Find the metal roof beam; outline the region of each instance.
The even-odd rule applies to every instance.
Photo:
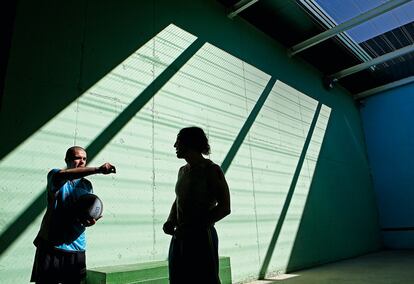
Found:
[[[361,24],[373,18],[383,14],[387,12],[411,1],[412,0],[393,0],[395,1],[390,1],[377,7],[334,27],[304,41],[291,47],[288,51],[289,56],[292,56],[315,45],[351,28]]]
[[[345,77],[368,68],[374,65],[380,64],[387,61],[414,51],[414,44],[412,44],[399,49],[398,49],[394,51],[375,58],[369,61],[361,63],[340,71],[334,74],[327,76],[327,78],[334,82],[341,78]]]
[[[376,94],[385,91],[404,85],[414,82],[414,76],[410,76],[403,79],[396,81],[377,87],[364,91],[354,95],[353,98],[356,100],[362,99]]]
[[[231,19],[235,17],[238,14],[249,7],[255,3],[259,1],[260,0],[242,0],[235,4],[234,4],[231,10],[231,12],[229,12],[227,16]]]

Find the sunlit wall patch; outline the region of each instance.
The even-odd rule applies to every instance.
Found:
[[[268,271],[270,272],[275,270],[285,272],[289,262],[303,215],[313,178],[317,162],[328,124],[331,110],[328,106],[322,105],[321,109],[317,118],[316,124],[311,137],[302,166],[286,216],[280,233]]]
[[[212,148],[211,159],[218,164],[222,163],[243,127],[261,98],[266,98],[251,126],[226,174],[231,191],[232,214],[217,225],[220,237],[220,253],[231,257],[234,282],[257,276],[279,215],[303,149],[318,102],[251,65],[209,43],[202,43],[199,39],[176,26],[169,25],[115,68],[7,156],[0,163],[0,177],[5,195],[0,201],[2,210],[0,226],[2,232],[45,189],[45,176],[50,168],[64,165],[63,158],[66,148],[74,144],[94,148],[93,165],[109,160],[117,166],[119,172],[110,178],[99,176],[91,177],[97,193],[104,202],[104,217],[99,224],[88,231],[88,263],[89,267],[166,259],[169,238],[160,230],[174,199],[174,187],[178,169],[184,162],[176,158],[173,146],[179,128],[194,125],[201,126],[207,133]],[[306,156],[287,220],[282,230],[269,269],[283,270],[286,266],[300,221],[310,184],[329,116],[328,110],[322,107]],[[1,266],[9,268],[8,277],[15,280],[29,274],[34,251],[31,242],[38,229],[40,220],[33,217],[30,226],[5,254],[1,255]],[[121,124],[114,123],[143,95],[149,96],[147,100]],[[94,146],[108,128],[114,128],[101,148]],[[187,53],[188,57],[181,65],[170,68]],[[172,69],[168,78],[164,76],[165,72]],[[154,84],[164,77],[162,84]]]
[[[216,47],[206,42],[174,75],[164,86],[155,93],[151,101],[120,131],[97,157],[98,161],[105,157],[110,157],[109,160],[119,160],[119,152],[123,155],[122,164],[123,172],[119,171],[115,178],[118,185],[122,185],[122,195],[114,194],[104,177],[95,179],[98,187],[109,190],[102,190],[102,198],[108,201],[112,215],[106,217],[106,222],[95,228],[94,233],[89,236],[98,253],[94,259],[96,265],[104,265],[114,259],[109,249],[104,251],[101,248],[106,246],[107,240],[100,238],[100,234],[105,234],[109,240],[117,240],[119,230],[113,230],[116,224],[125,231],[123,235],[125,241],[130,244],[128,248],[118,248],[122,253],[122,259],[116,261],[120,263],[133,262],[138,256],[141,262],[165,258],[169,237],[163,233],[162,226],[174,200],[174,188],[178,170],[186,161],[177,160],[173,146],[179,130],[184,127],[195,125],[203,128],[208,135],[212,151],[210,158],[218,164],[221,163],[252,108],[269,80],[269,75]]]
[[[0,202],[1,211],[0,218],[0,228],[2,239],[7,239],[7,244],[2,243],[1,260],[2,267],[9,267],[7,274],[11,282],[18,282],[27,281],[26,276],[30,274],[30,269],[34,251],[32,243],[40,224],[39,200],[45,200],[44,193],[47,172],[53,167],[63,167],[65,150],[70,146],[76,144],[86,147],[92,144],[104,129],[119,117],[120,113],[149,86],[178,58],[196,41],[196,37],[172,24],[171,24],[134,52],[78,98],[22,143],[0,161],[0,179],[2,183],[1,189],[3,193]],[[120,150],[118,158],[125,158]],[[115,185],[113,179],[108,187]],[[122,169],[123,164],[118,162]],[[94,164],[102,161],[97,160]]]
[[[2,209],[1,224],[6,224],[44,188],[45,177],[48,170],[59,161],[63,162],[64,154],[69,146],[76,144],[86,147],[122,110],[126,106],[136,97],[196,39],[196,37],[171,24],[122,62],[83,94],[75,101],[69,105],[12,152],[0,161],[0,176],[4,190],[20,197],[9,200],[1,199],[0,204]]]

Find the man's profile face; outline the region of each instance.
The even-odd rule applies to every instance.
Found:
[[[180,141],[179,137],[178,135],[175,143],[174,146],[176,150],[176,154],[177,158],[184,158],[187,151],[186,147]]]
[[[74,149],[72,153],[71,157],[66,160],[67,166],[67,168],[73,168],[84,167],[86,166],[87,156],[86,152],[84,150],[80,149]]]

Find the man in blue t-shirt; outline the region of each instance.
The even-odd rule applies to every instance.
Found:
[[[66,153],[65,160],[67,167],[66,169],[54,169],[49,172],[47,178],[47,209],[42,221],[41,227],[34,243],[37,248],[31,278],[31,282],[42,283],[69,283],[73,284],[82,282],[86,275],[86,267],[85,252],[86,246],[85,227],[94,225],[99,217],[95,219],[80,219],[75,205],[77,200],[83,195],[92,193],[93,191],[91,182],[84,177],[89,175],[98,174],[110,174],[116,172],[115,167],[109,163],[105,163],[99,167],[86,167],[87,155],[85,149],[79,146],[75,146],[68,149]]]

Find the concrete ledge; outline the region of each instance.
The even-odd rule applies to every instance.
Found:
[[[134,284],[169,284],[168,273],[168,261],[153,261],[155,262],[150,262],[126,265],[110,266],[101,267],[88,269],[87,274],[87,284],[119,284],[123,283]],[[219,273],[222,284],[231,284],[231,274],[230,257],[220,257],[219,262]]]

